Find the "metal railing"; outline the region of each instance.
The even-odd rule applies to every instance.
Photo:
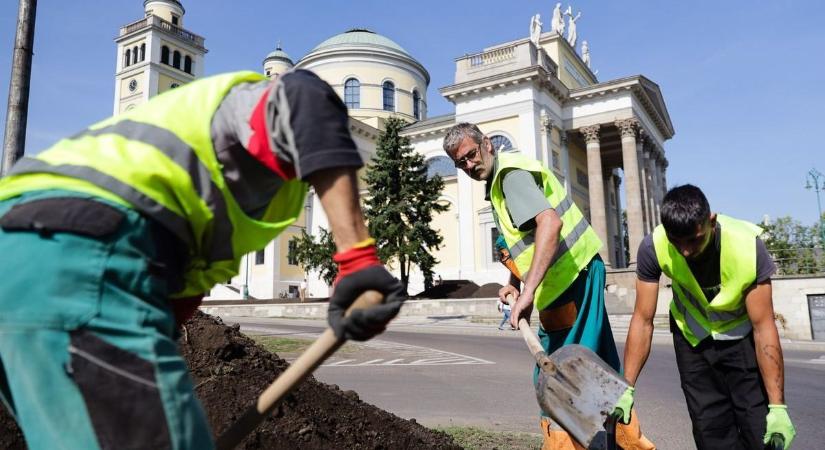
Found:
[[[825,275],[825,250],[821,247],[817,246],[815,247],[803,247],[775,249],[768,250],[777,266],[777,275]]]
[[[204,47],[204,38],[198,35],[188,31],[157,16],[151,15],[144,18],[121,27],[120,32],[120,37],[149,27],[155,27],[201,47]]]

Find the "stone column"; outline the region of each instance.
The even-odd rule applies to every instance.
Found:
[[[624,255],[624,231],[622,223],[622,211],[620,199],[620,191],[621,179],[616,172],[613,175],[613,186],[612,186],[616,200],[616,217],[618,241],[617,246],[619,250],[619,259],[614,263],[615,267],[627,267],[628,263]]]
[[[541,125],[540,129],[541,133],[541,142],[542,146],[541,151],[541,160],[544,166],[552,171],[552,165],[553,161],[552,156],[552,130],[554,125],[552,120],[544,109],[542,109],[540,115],[540,121]]]
[[[560,150],[560,162],[561,172],[564,178],[563,184],[569,196],[572,193],[569,170],[569,153],[567,132],[559,127],[559,133],[561,149]]]
[[[633,118],[614,122],[616,126],[621,131],[623,166],[625,177],[625,186],[627,219],[628,227],[630,260],[627,267],[635,268],[636,263],[636,255],[640,243],[644,236],[644,231],[641,188],[639,177],[639,166],[637,158],[636,137],[637,120]]]
[[[644,147],[646,138],[642,129],[637,129],[636,148],[637,161],[639,165],[639,175],[641,191],[641,200],[643,219],[643,229],[645,235],[649,234],[652,230],[650,219],[649,202],[649,190],[648,177],[649,173],[647,167]]]
[[[608,243],[607,234],[606,208],[604,190],[603,174],[601,156],[600,150],[599,125],[593,125],[581,128],[579,130],[585,138],[586,143],[586,147],[588,178],[588,186],[590,209],[590,222],[600,240],[603,244],[599,252],[606,266],[611,266],[610,261],[611,259],[607,247]]]
[[[655,147],[652,146],[646,149],[646,163],[648,170],[648,208],[650,219],[650,226],[651,232],[658,224],[659,217],[658,212],[659,193],[658,184],[658,177],[656,165],[657,156],[655,151]]]

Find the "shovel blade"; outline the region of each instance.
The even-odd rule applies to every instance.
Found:
[[[577,441],[587,448],[599,432],[604,432],[604,423],[612,412],[616,404],[629,385],[623,377],[603,361],[591,350],[582,345],[566,345],[547,357],[554,363],[549,369],[540,371],[536,392],[538,402],[542,410],[559,424]]]

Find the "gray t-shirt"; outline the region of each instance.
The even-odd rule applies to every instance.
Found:
[[[527,231],[535,228],[535,217],[540,213],[552,207],[545,196],[539,180],[530,172],[521,169],[508,170],[503,176],[502,183],[502,190],[506,203],[506,207],[512,223],[522,231]],[[488,183],[487,192],[489,200],[490,183]]]
[[[713,299],[719,291],[721,286],[720,266],[721,244],[721,224],[717,224],[713,241],[699,260],[687,260],[688,265],[707,299]],[[662,272],[653,244],[652,233],[644,238],[639,247],[637,257],[637,275],[639,280],[647,282],[658,282]],[[761,283],[769,280],[776,271],[776,266],[761,239],[756,238],[756,283]]]

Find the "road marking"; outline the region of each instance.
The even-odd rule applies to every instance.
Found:
[[[495,362],[462,354],[426,347],[374,339],[369,341],[352,343],[369,355],[361,359],[354,359],[357,355],[350,354],[340,357],[332,356],[321,366],[326,367],[381,366],[425,366],[448,365],[480,365],[495,364]],[[318,333],[297,332],[276,327],[262,327],[253,325],[247,326],[242,325],[243,332],[256,332],[267,336],[278,337],[304,338],[314,340],[321,334]],[[376,358],[375,351],[390,353],[394,359]]]

